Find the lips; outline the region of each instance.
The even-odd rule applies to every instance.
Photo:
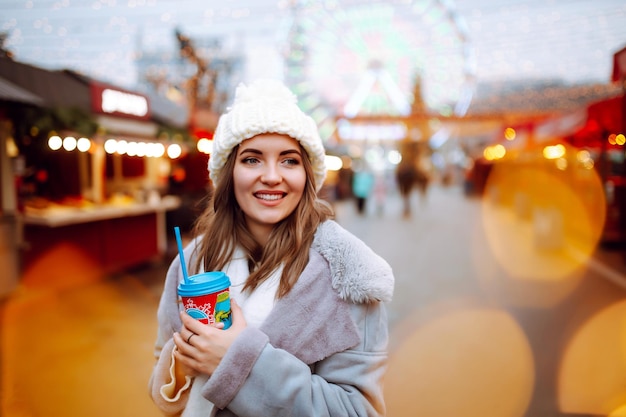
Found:
[[[253,195],[257,198],[266,201],[274,201],[278,200],[282,198],[287,194],[283,192],[257,192]]]

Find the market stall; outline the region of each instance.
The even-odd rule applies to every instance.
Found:
[[[27,108],[39,106],[44,102],[41,98],[17,86],[0,76],[0,265],[2,265],[2,274],[0,274],[0,298],[12,292],[18,284],[19,278],[19,258],[17,218],[17,206],[14,183],[13,165],[11,161],[15,147],[14,141],[12,136],[13,124],[8,115],[9,109],[23,106]]]
[[[178,208],[181,202],[177,197],[167,196],[158,200],[142,203],[130,201],[122,203],[94,206],[72,207],[65,205],[49,206],[40,210],[29,208],[22,218],[24,224],[23,237],[28,246],[23,255],[23,266],[27,268],[48,252],[61,245],[69,245],[80,249],[83,255],[89,258],[105,272],[116,271],[158,258],[166,251],[166,212]]]
[[[165,253],[167,245],[167,213],[180,207],[180,198],[169,195],[168,182],[172,160],[181,154],[181,145],[165,135],[148,97],[67,71],[48,71],[2,58],[0,62],[0,75],[21,88],[41,98],[43,102],[36,110],[13,111],[7,116],[12,118],[17,151],[13,158],[15,191],[22,277],[57,247],[75,247],[102,273],[117,271],[155,259]]]
[[[624,126],[623,110],[624,96],[622,95],[591,103],[587,108],[587,117],[583,126],[577,131],[565,138],[567,142],[578,148],[587,149],[591,154],[595,162],[597,170],[603,184],[606,198],[606,218],[602,240],[607,243],[626,242],[626,168]]]

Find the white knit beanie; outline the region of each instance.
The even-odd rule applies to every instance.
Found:
[[[243,141],[260,134],[269,133],[285,134],[299,141],[307,153],[312,165],[316,191],[320,190],[326,177],[325,152],[316,124],[312,118],[304,114],[297,105],[297,97],[284,85],[280,81],[269,79],[260,79],[247,86],[242,83],[237,86],[234,103],[220,118],[213,139],[213,147],[208,166],[211,179],[215,185],[220,179],[225,162],[233,149]]]

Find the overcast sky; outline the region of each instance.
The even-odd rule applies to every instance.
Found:
[[[574,83],[586,81],[609,82],[612,65],[612,54],[626,45],[626,2],[622,0],[464,0],[460,1],[402,0],[393,1],[333,0],[312,2],[307,10],[316,26],[308,31],[306,41],[311,50],[330,56],[366,55],[368,50],[350,51],[350,45],[342,40],[352,23],[335,17],[357,8],[364,10],[391,4],[412,12],[401,14],[404,30],[397,34],[395,45],[420,45],[438,55],[436,60],[431,60],[416,51],[407,54],[411,62],[421,62],[424,70],[440,74],[447,72],[470,72],[479,81],[537,78],[558,78]],[[9,34],[5,47],[14,53],[15,59],[52,69],[71,68],[131,88],[137,80],[134,59],[138,51],[175,51],[174,29],[178,27],[191,37],[220,36],[229,50],[242,53],[247,59],[245,77],[283,76],[282,52],[288,38],[286,30],[292,14],[286,0],[0,0],[0,30]],[[344,71],[356,71],[360,68],[349,68],[352,61],[339,62]],[[399,28],[387,24],[378,28],[392,34]],[[392,51],[396,60],[404,52],[399,46]],[[434,61],[440,62],[441,67],[432,67]],[[365,62],[378,57],[364,57]],[[459,51],[460,43],[466,49]],[[440,59],[448,53],[449,59]]]

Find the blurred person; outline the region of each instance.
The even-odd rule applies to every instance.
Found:
[[[386,177],[384,172],[380,172],[379,174],[375,176],[374,184],[373,188],[373,192],[376,205],[376,213],[380,216],[382,216],[384,212],[385,201],[387,196],[387,190]]]
[[[403,201],[403,217],[407,218],[411,216],[411,208],[410,197],[416,180],[417,174],[416,168],[412,162],[402,160],[396,169],[396,180],[401,197]]]
[[[352,191],[356,202],[358,214],[363,215],[365,212],[367,200],[372,192],[374,184],[374,175],[367,165],[363,164],[360,164],[354,171],[352,182]]]
[[[417,189],[420,196],[420,201],[423,205],[427,202],[427,198],[428,190],[430,183],[430,175],[424,168],[416,170],[415,180],[415,184]]]
[[[224,331],[222,323],[207,326],[184,313],[176,289],[184,277],[179,257],[173,260],[168,270],[158,310],[158,332],[155,345],[156,362],[149,384],[152,400],[166,415],[199,416],[382,416],[385,412],[381,382],[387,365],[388,328],[385,303],[391,300],[395,280],[390,266],[361,241],[334,221],[331,207],[317,196],[326,176],[324,148],[314,121],[297,107],[296,96],[277,80],[259,80],[248,86],[239,84],[234,103],[219,120],[214,139],[214,149],[209,162],[210,176],[215,187],[208,207],[195,224],[194,237],[183,252],[192,272],[221,270],[231,278],[232,325]]]

